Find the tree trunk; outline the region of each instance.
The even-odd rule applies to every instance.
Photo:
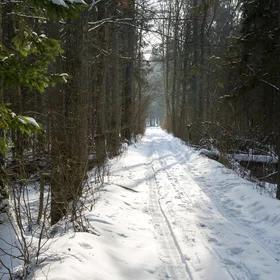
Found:
[[[89,83],[88,70],[87,35],[88,31],[87,18],[87,12],[84,12],[79,18],[69,21],[64,30],[64,38],[65,42],[64,46],[66,59],[63,66],[64,70],[70,74],[71,78],[67,86],[53,97],[57,109],[62,111],[56,111],[56,116],[52,123],[52,154],[51,211],[51,223],[54,224],[60,220],[67,212],[67,210],[71,210],[74,216],[75,212],[76,203],[81,193],[83,181],[87,169],[88,151],[88,141],[87,136],[88,128],[87,124],[88,100],[88,81]],[[72,207],[68,207],[71,201]]]

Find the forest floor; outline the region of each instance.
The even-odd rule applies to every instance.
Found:
[[[93,210],[87,214],[87,218],[98,234],[82,233],[67,233],[55,238],[50,242],[48,253],[49,257],[35,275],[35,279],[76,280],[153,280],[175,279],[204,280],[249,279],[254,280],[278,280],[280,273],[280,202],[260,194],[255,189],[253,184],[241,178],[233,171],[214,161],[210,160],[159,128],[148,128],[146,134],[139,143],[130,146],[122,156],[112,161],[110,175]]]

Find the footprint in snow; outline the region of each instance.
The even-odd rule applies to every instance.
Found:
[[[210,237],[212,238],[208,238],[208,240],[209,242],[218,243],[217,239]]]
[[[118,233],[118,236],[125,238],[128,238],[128,236],[124,234],[120,233]]]
[[[235,233],[236,236],[244,238],[249,238],[247,236],[239,233]]]
[[[146,269],[145,271],[151,274],[154,274],[156,272],[154,270],[150,269]]]
[[[244,250],[242,248],[238,247],[232,247],[234,248],[230,248],[229,250],[232,255],[236,255],[241,254]]]
[[[229,265],[235,265],[237,264],[233,261],[228,259],[224,259],[223,262],[224,264]]]
[[[92,246],[86,243],[79,243],[80,247],[84,248],[85,249],[92,249]]]
[[[202,223],[199,223],[199,226],[202,228],[206,228],[206,225]]]

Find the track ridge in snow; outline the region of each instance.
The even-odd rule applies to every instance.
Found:
[[[160,169],[162,173],[163,171],[167,176],[167,183],[168,181],[170,187],[174,190],[177,195],[178,193],[177,199],[190,206],[195,207],[187,193],[183,189],[179,190],[177,189],[176,185],[179,187],[180,183],[177,178],[173,176],[169,173],[168,168],[164,167],[169,166],[158,154],[157,150],[155,148],[153,153],[157,154],[158,161],[160,165]],[[201,238],[201,243],[203,243],[204,247],[212,254],[214,258],[218,258],[222,263],[222,259],[218,252],[214,250],[209,248]],[[233,274],[228,267],[224,267],[225,270],[229,277],[234,280],[236,279]],[[179,248],[180,253],[181,257],[185,259],[184,254],[180,246],[177,237],[176,240],[177,248]],[[167,211],[171,219],[175,217],[177,215],[176,214],[173,210],[173,215],[172,212],[172,208],[169,212],[167,209]],[[170,225],[171,229],[170,229],[173,234],[175,238],[174,233],[171,226],[171,223],[165,214],[164,214],[169,225]],[[157,172],[153,169],[155,174],[159,173],[158,176],[160,176],[160,172]],[[204,224],[203,224],[198,225],[202,227],[206,226]],[[184,244],[184,239],[183,237],[181,243]],[[188,271],[190,271],[189,267],[187,267]]]
[[[177,267],[181,265],[183,265],[184,269],[185,269],[186,275],[183,276],[183,278],[173,278],[176,279],[186,279],[193,280],[192,274],[180,246],[173,230],[172,227],[171,223],[168,218],[162,206],[161,199],[162,199],[159,192],[159,187],[157,182],[156,173],[152,163],[150,165],[153,174],[152,175],[152,182],[154,182],[154,184],[150,184],[150,191],[150,195],[155,196],[157,201],[158,207],[163,218],[163,219],[162,223],[166,225],[168,227],[168,231],[164,237],[165,238],[172,241],[176,250],[180,257],[181,263]],[[151,215],[154,215],[155,207],[151,207]],[[153,201],[153,197],[149,199]],[[152,192],[151,190],[152,188],[153,190]],[[154,159],[157,160],[159,159]],[[171,275],[174,276],[176,275]]]

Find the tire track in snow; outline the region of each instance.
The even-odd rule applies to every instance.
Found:
[[[182,196],[184,197],[180,196],[180,200],[184,203],[189,203],[192,207],[196,207],[190,197],[182,187],[180,190],[176,187],[176,183],[179,187],[180,183],[179,180],[175,177],[170,175],[170,174],[167,168],[164,168],[169,164],[164,160],[160,158],[156,149],[154,149],[155,153],[159,156],[157,158],[162,170],[166,173],[170,185],[177,194],[184,195]],[[209,248],[208,243],[207,245],[206,241],[202,238],[198,241],[202,242],[204,247],[208,250],[210,254],[222,263],[224,263],[224,259],[218,251],[213,248]],[[241,278],[235,278],[233,271],[230,270],[227,266],[223,266],[223,267],[226,271],[227,272],[229,277],[234,280],[239,279]],[[247,275],[248,279],[255,280],[254,275],[252,275],[252,274],[247,267],[244,267],[244,268],[243,272]],[[170,216],[175,217],[176,217],[176,213],[171,208],[171,211],[169,211]],[[195,202],[200,206],[198,207],[202,209],[202,205],[199,199]],[[181,249],[180,247],[181,255],[185,258]],[[183,198],[187,198],[187,202],[183,199]],[[202,236],[202,232],[199,231],[200,235]],[[155,174],[157,173],[153,168]],[[169,225],[171,226],[171,224],[169,221]],[[178,240],[177,242],[177,243],[179,247]],[[177,159],[173,156],[175,160]],[[171,212],[172,212],[174,213],[172,215]],[[187,235],[186,238],[188,239]]]
[[[264,246],[264,244],[260,243],[251,232],[247,230],[241,225],[234,221],[231,216],[224,212],[220,204],[215,197],[213,199],[213,195],[210,191],[210,197],[207,190],[206,192],[199,184],[201,181],[197,182],[194,177],[188,166],[184,166],[182,163],[182,156],[185,161],[188,161],[184,153],[177,153],[177,149],[168,141],[169,150],[172,151],[173,157],[175,162],[178,162],[179,166],[184,170],[184,174],[188,174],[187,178],[191,181],[198,187],[201,193],[209,197],[213,201],[216,208],[218,214],[230,224],[232,225],[232,228],[241,228],[244,233],[246,238],[249,239],[263,250],[263,252],[273,259],[277,262],[274,257],[272,252]],[[227,270],[234,280],[233,272],[238,279],[244,279],[238,277],[244,277],[244,276],[248,279],[254,280],[259,279],[257,275],[253,273],[243,261],[238,263],[231,262],[230,265],[235,268]],[[213,252],[223,262],[228,261],[221,249],[209,248],[206,243],[207,249]],[[180,182],[175,176],[171,176],[167,169],[165,171],[170,181],[174,180],[177,184],[173,184],[173,188],[177,190],[176,185],[180,186]],[[200,209],[203,209],[202,201],[204,200],[202,195],[196,202]],[[189,200],[191,199],[184,188],[180,188],[180,192],[181,190]],[[162,166],[166,166],[171,163],[167,163],[166,160],[160,160]],[[240,272],[243,272],[243,275],[240,275]],[[233,270],[235,271],[229,271]]]
[[[231,265],[235,268],[228,268],[228,265],[226,268],[227,271],[233,279],[242,279],[237,276],[241,271],[243,275],[239,277],[246,275],[247,279],[256,280],[256,275],[247,267],[245,263],[236,263],[232,262]],[[187,176],[189,180],[193,182],[198,188],[201,193],[205,195],[205,192],[194,179],[188,167],[183,166],[180,161],[177,157],[181,157],[186,158],[181,154],[175,153],[174,148],[169,141],[168,145],[173,154],[174,160],[180,164],[180,168],[182,168],[188,176]],[[225,264],[228,260],[223,256],[223,252],[220,252],[220,250],[214,248],[210,248],[204,239],[200,240],[203,242],[205,247],[220,260]],[[225,215],[218,205],[215,199],[215,206],[218,211],[218,214],[222,217],[228,222],[237,227],[237,223],[235,223]],[[196,202],[200,209],[203,209],[203,204],[208,204],[203,197],[203,195],[200,195],[200,198],[196,200]],[[173,178],[169,173],[167,169],[166,171],[170,179],[172,178],[176,182],[179,187],[180,183],[177,178],[173,176]],[[191,201],[189,194],[188,195],[184,187],[180,189],[185,195]],[[176,185],[173,183],[173,187],[177,190]],[[167,165],[164,159],[163,165]],[[201,232],[200,233],[202,235],[206,235]],[[252,238],[249,234],[248,238]],[[248,233],[245,231],[246,235]],[[204,203],[202,204],[202,200]]]
[[[147,171],[147,178],[149,178],[150,189],[150,211],[153,219],[153,223],[155,228],[159,233],[160,242],[163,246],[164,254],[167,254],[167,259],[166,268],[168,275],[166,275],[166,278],[170,278],[176,280],[181,280],[185,279],[190,280],[194,280],[193,277],[177,239],[172,228],[172,226],[162,206],[161,202],[161,198],[159,192],[159,188],[154,168],[151,162],[149,165],[151,171]],[[169,251],[165,249],[169,247]]]

